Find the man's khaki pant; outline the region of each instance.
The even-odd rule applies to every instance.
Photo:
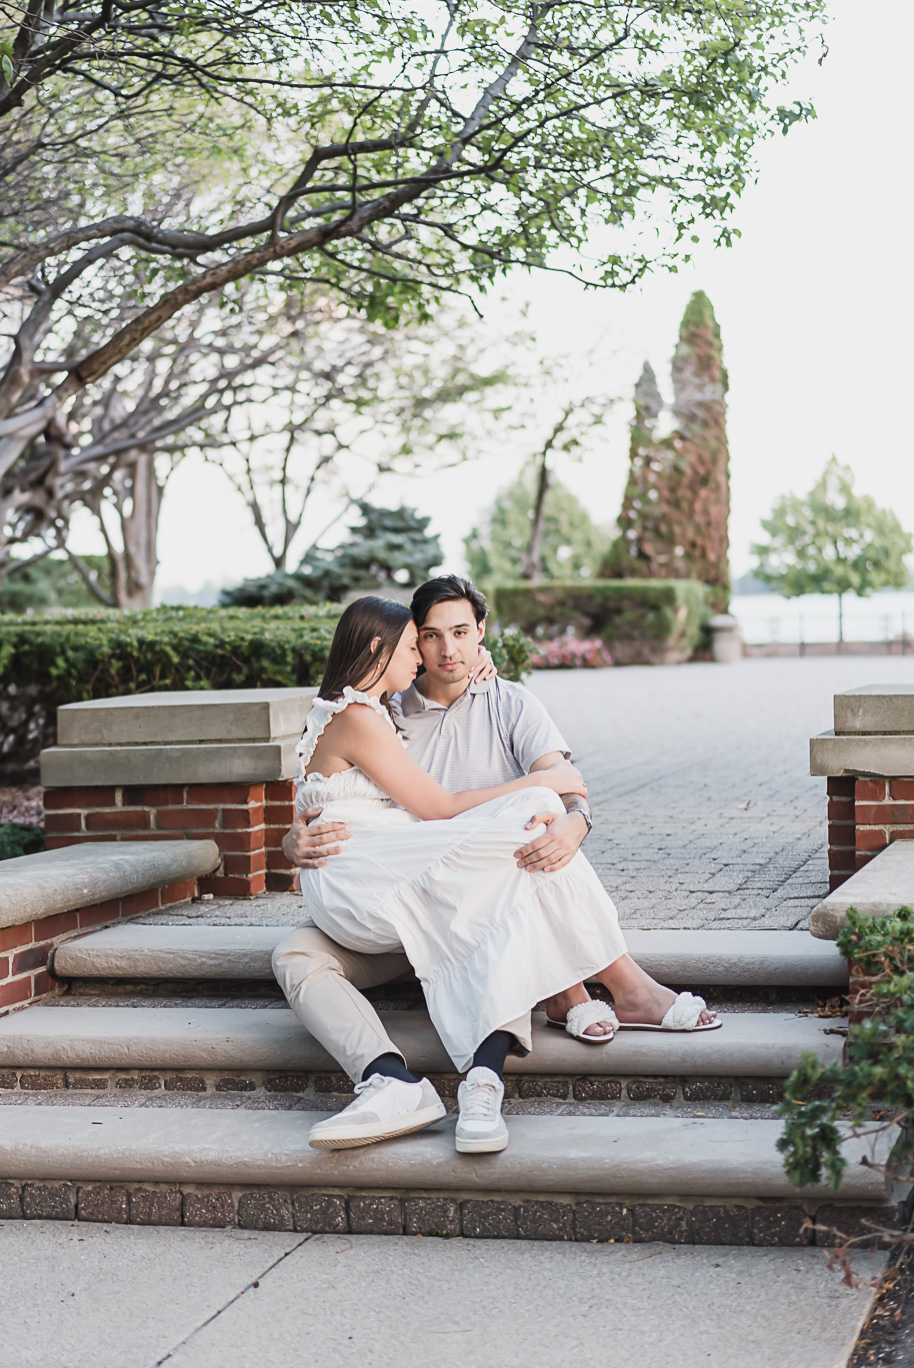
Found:
[[[392,1053],[404,1058],[385,1030],[376,1011],[360,990],[385,984],[412,971],[404,951],[369,954],[345,949],[313,925],[293,929],[275,948],[272,958],[273,971],[297,1019],[357,1083],[361,1080],[364,1068],[382,1054]],[[529,1013],[501,1028],[523,1036],[529,1035]]]

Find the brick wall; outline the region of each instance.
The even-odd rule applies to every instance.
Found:
[[[914,778],[857,778],[852,775],[827,779],[830,889],[834,890],[895,839],[914,839]]]
[[[199,880],[200,891],[218,896],[250,897],[266,891],[288,891],[293,872],[281,851],[281,840],[292,821],[294,790],[291,780],[270,783],[150,786],[120,786],[46,789],[44,794],[46,843],[49,849],[88,841],[213,839],[222,851],[222,868]]]
[[[74,934],[190,900],[196,893],[196,881],[189,880],[114,900],[48,916],[29,923],[0,929],[0,1017],[14,1009],[28,1005],[39,998],[59,992],[62,986],[48,971],[49,956],[56,946]]]

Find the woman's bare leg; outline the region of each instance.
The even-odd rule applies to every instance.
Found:
[[[615,1013],[620,1022],[642,1022],[659,1025],[677,997],[672,990],[657,983],[626,954],[622,956],[605,969],[593,976],[612,993]],[[563,1020],[571,1006],[587,1001],[589,996],[582,982],[546,1001],[546,1012],[552,1019]],[[585,1033],[596,1036],[611,1034],[611,1024],[607,1021],[588,1028]],[[716,1018],[717,1013],[705,1008],[700,1015],[698,1024],[707,1025]]]

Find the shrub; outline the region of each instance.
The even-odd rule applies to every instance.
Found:
[[[41,613],[66,609],[98,608],[99,601],[91,592],[75,567],[68,559],[51,554],[40,561],[29,563],[18,569],[14,558],[9,574],[0,587],[0,613]],[[110,568],[107,556],[86,555],[80,559],[93,573],[103,588],[107,589],[110,576]]]
[[[549,641],[531,657],[530,664],[532,669],[555,668],[603,668],[614,665],[613,659],[601,639],[582,640],[572,637],[564,637]]]
[[[555,639],[571,634],[587,640],[598,637],[611,652],[617,664],[667,664],[689,659],[698,642],[702,625],[709,615],[706,587],[694,580],[637,580],[631,579],[576,582],[515,583],[498,585],[488,592],[498,623],[530,633],[537,641]]]
[[[841,1151],[842,1134],[837,1123],[844,1118],[856,1129],[868,1121],[873,1107],[883,1112],[866,1126],[867,1131],[907,1122],[906,1140],[894,1157],[895,1166],[912,1159],[910,1122],[914,1114],[914,912],[906,906],[889,917],[871,918],[851,909],[837,942],[838,948],[866,981],[865,1000],[856,1000],[873,1014],[849,1027],[845,1063],[825,1066],[812,1054],[806,1053],[786,1084],[784,1101],[776,1110],[786,1121],[778,1143],[790,1182],[799,1186],[818,1182],[824,1170],[831,1188],[839,1188],[847,1163]]]
[[[0,617],[0,721],[4,735],[0,747],[0,774],[17,778],[34,769],[39,750],[56,742],[56,709],[65,703],[151,691],[304,686],[318,683],[341,608],[339,604],[254,609],[171,607],[136,612],[96,611],[46,618]],[[530,649],[518,634],[496,635],[488,642],[501,672],[508,678],[520,678]]]
[[[44,849],[44,833],[41,828],[17,823],[0,823],[0,861],[6,860],[38,852]]]

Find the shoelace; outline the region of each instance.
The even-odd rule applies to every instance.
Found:
[[[388,1080],[382,1075],[378,1074],[374,1074],[354,1085],[354,1090],[357,1103],[365,1099],[365,1094],[373,1091],[376,1087],[384,1084]]]
[[[467,1089],[462,1109],[464,1116],[468,1119],[490,1120],[495,1118],[497,1111],[497,1090],[490,1084],[480,1084],[466,1085]]]

